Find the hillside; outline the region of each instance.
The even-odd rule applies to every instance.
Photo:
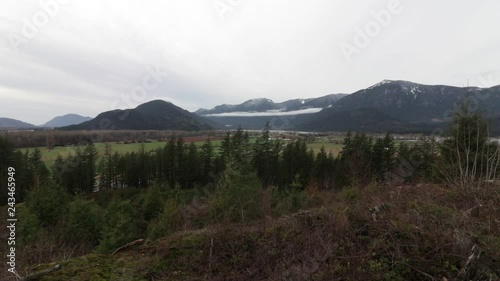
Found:
[[[402,122],[386,114],[379,110],[372,108],[358,108],[360,109],[331,112],[327,110],[324,110],[312,116],[308,116],[309,118],[307,125],[304,129],[315,131],[348,131],[354,128],[359,131],[382,132],[386,132],[396,128],[400,130],[405,128],[405,124]]]
[[[1,118],[0,116],[0,129],[25,129],[36,128],[36,126],[32,124],[24,122],[19,120],[8,118]]]
[[[461,135],[452,134],[441,143],[430,137],[406,143],[389,135],[370,136],[359,132],[345,135],[340,153],[330,153],[324,148],[313,151],[307,147],[311,140],[308,136],[285,140],[266,130],[253,140],[242,130],[226,135],[217,148],[208,140],[201,146],[172,138],[163,146],[148,152],[145,145],[137,152],[96,157],[96,145],[90,142],[84,148],[57,160],[49,171],[40,173],[37,167],[21,159],[38,157],[36,151],[28,155],[15,150],[7,137],[1,138],[4,155],[18,163],[16,181],[34,187],[30,190],[19,189],[20,202],[15,206],[19,213],[18,238],[22,246],[16,252],[18,271],[29,280],[342,280],[446,280],[469,281],[497,280],[500,275],[500,208],[500,183],[496,174],[469,168],[469,162],[456,162],[475,148],[479,159],[488,159],[487,167],[496,172],[499,167],[500,147],[488,141],[486,129],[474,134],[477,128],[485,128],[486,119],[466,109],[453,115]],[[375,110],[359,110],[361,116],[387,123],[394,121]],[[0,237],[7,238],[11,230],[2,228]],[[49,183],[35,189],[38,182]],[[5,248],[0,253],[5,256],[9,249]],[[4,190],[2,198],[10,195]],[[0,268],[11,266],[5,262]]]
[[[54,118],[42,125],[39,126],[42,127],[60,127],[74,125],[80,124],[84,122],[88,121],[92,119],[91,117],[86,117],[76,114],[66,114],[66,115],[54,117]]]
[[[441,128],[448,120],[458,101],[468,95],[478,102],[477,108],[494,117],[500,107],[500,87],[484,88],[466,88],[438,85],[433,86],[404,81],[393,81],[385,80],[377,84],[344,97],[332,106],[302,121],[297,127],[304,130],[338,131],[347,128],[351,130],[377,131],[380,126],[372,127],[363,125],[371,122],[372,115],[364,117],[357,115],[352,120],[353,112],[369,109],[376,111],[398,123],[392,124],[377,117],[374,121],[381,124],[384,130],[389,130],[397,132],[416,131],[423,129],[427,132],[435,128]]]
[[[470,96],[477,105],[477,109],[485,112],[492,120],[492,133],[496,135],[500,134],[498,121],[500,117],[498,110],[500,106],[500,86],[488,88],[466,87],[458,87],[442,85],[426,85],[405,81],[385,80],[372,86],[347,95],[340,94],[330,95],[314,99],[295,99],[276,104],[270,99],[258,99],[250,100],[238,105],[221,105],[209,110],[201,109],[195,113],[206,117],[218,123],[233,127],[241,127],[247,129],[262,129],[268,121],[274,129],[314,131],[342,131],[357,130],[371,132],[391,131],[401,133],[411,133],[415,132],[430,133],[436,129],[444,128],[458,101],[465,96]],[[290,112],[317,109],[306,114],[286,114]]]
[[[346,95],[344,94],[331,94],[319,98],[301,99],[292,99],[279,103],[275,103],[269,99],[252,99],[238,105],[229,105],[225,104],[217,106],[210,110],[204,109],[199,109],[196,113],[228,128],[262,129],[268,121],[273,129],[293,130],[296,126],[305,116],[309,116],[331,106]]]
[[[91,254],[72,259],[41,265],[30,271],[36,272],[59,265],[63,268],[39,279],[43,281],[70,280],[78,281],[103,280],[368,280],[495,280],[500,275],[499,236],[500,226],[497,220],[490,219],[500,216],[497,208],[499,197],[480,196],[477,200],[486,203],[477,214],[466,213],[475,203],[451,189],[436,185],[373,187],[365,189],[355,189],[338,193],[311,191],[305,201],[314,207],[280,217],[268,216],[264,219],[243,224],[221,225],[210,225],[200,229],[187,229],[162,237],[156,241],[146,240],[144,244],[139,243],[114,254]],[[382,203],[390,205],[389,209],[374,219],[368,209]],[[480,254],[473,264],[466,263],[470,256]],[[185,208],[190,209],[201,207],[193,205]],[[204,217],[202,209],[197,215]]]
[[[262,112],[275,111],[284,112],[293,111],[311,108],[326,108],[332,105],[345,96],[345,94],[331,94],[319,98],[299,99],[293,99],[278,103],[266,98],[261,98],[248,100],[240,104],[234,105],[225,104],[219,105],[211,109],[198,109],[195,113],[202,116],[209,115],[217,116],[217,114],[237,112]]]
[[[168,102],[161,100],[155,100],[143,104],[133,109],[107,111],[100,114],[92,120],[76,125],[62,127],[61,130],[94,130],[101,129],[132,130],[185,130],[187,131],[211,129],[217,126],[214,122],[189,112]]]

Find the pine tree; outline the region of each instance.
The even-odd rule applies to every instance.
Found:
[[[314,160],[314,178],[319,187],[323,189],[328,189],[331,185],[331,181],[333,173],[334,165],[334,159],[331,153],[327,154],[323,145]]]
[[[45,164],[42,160],[41,151],[37,148],[35,148],[29,157],[29,169],[31,173],[33,186],[35,189],[39,189],[42,185],[47,183],[49,176],[49,172]]]
[[[256,141],[254,146],[254,150],[253,165],[256,171],[259,178],[265,186],[269,185],[273,183],[273,167],[272,166],[275,153],[276,147],[274,143],[270,137],[270,127],[268,122],[265,127],[260,137]],[[276,165],[274,168],[277,168]]]
[[[0,134],[0,180],[2,184],[2,187],[0,191],[0,196],[1,202],[7,202],[7,193],[8,189],[3,187],[6,182],[7,184],[8,172],[8,168],[13,166],[16,170],[20,168],[19,166],[14,166],[14,145],[8,137],[4,134]],[[18,180],[19,171],[16,171],[16,180]],[[20,196],[16,193],[16,199],[20,199],[17,196]]]
[[[214,167],[214,161],[213,156],[214,150],[211,142],[208,138],[205,143],[202,145],[200,159],[201,163],[201,172],[200,170],[201,176],[200,175],[202,184],[206,184],[212,181],[212,176],[215,172]]]
[[[376,140],[373,146],[372,151],[372,169],[375,174],[377,181],[381,182],[385,182],[389,173],[393,171],[394,167],[395,155],[396,150],[395,149],[393,139],[391,135],[387,133],[384,138],[380,138]]]
[[[186,175],[184,185],[184,187],[188,188],[192,188],[194,185],[194,183],[199,181],[199,174],[200,168],[198,156],[198,152],[197,147],[194,142],[191,142],[188,148],[188,151],[185,162]]]
[[[482,112],[474,111],[472,101],[467,97],[462,100],[454,114],[448,132],[448,136],[440,146],[440,150],[443,160],[443,165],[440,166],[442,174],[447,182],[466,191],[483,185],[495,179],[499,169],[500,163],[500,149],[498,144],[489,143],[489,126],[488,121]]]
[[[175,186],[177,174],[176,173],[176,167],[177,159],[176,150],[175,137],[172,137],[165,146],[163,155],[164,159],[165,167],[165,175],[167,182],[170,187],[174,187]]]
[[[357,133],[353,136],[349,131],[345,137],[342,150],[340,154],[338,164],[336,170],[336,185],[339,187],[343,187],[351,185],[366,185],[371,181],[372,175],[371,167],[372,151],[372,138],[363,133]]]
[[[88,143],[83,151],[83,172],[84,170],[83,177],[83,186],[82,190],[87,193],[91,193],[95,185],[96,167],[96,163],[98,152],[93,143]]]

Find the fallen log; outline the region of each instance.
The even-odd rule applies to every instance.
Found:
[[[126,244],[127,245],[122,246],[115,250],[112,254],[113,255],[123,250],[131,247],[137,244],[143,243],[144,241],[144,239],[138,239],[136,240],[131,242]]]
[[[20,280],[23,281],[35,281],[40,279],[40,278],[53,272],[59,270],[63,267],[59,264],[58,264],[53,267],[45,270],[43,270],[27,276],[24,278]]]

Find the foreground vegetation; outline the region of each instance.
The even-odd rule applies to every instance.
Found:
[[[455,116],[447,138],[441,144],[425,138],[412,147],[404,144],[396,146],[390,134],[374,139],[361,133],[345,135],[340,155],[328,154],[323,148],[315,154],[302,139],[285,143],[271,138],[267,129],[252,143],[242,130],[225,136],[217,153],[209,140],[199,148],[195,144],[186,145],[182,139],[171,139],[166,146],[147,153],[143,149],[136,153],[97,155],[95,146],[90,143],[68,158],[59,157],[52,171],[47,169],[36,152],[26,155],[14,149],[7,139],[2,139],[2,153],[20,168],[16,180],[20,187],[33,187],[19,190],[18,217],[18,274],[25,276],[60,264],[63,268],[43,276],[40,280],[345,280],[493,280],[499,279],[500,257],[500,188],[496,182],[500,158],[499,145],[488,141],[488,127],[481,115],[470,111],[465,102]],[[98,179],[100,191],[92,193]],[[10,164],[1,162],[0,171]]]
[[[50,245],[54,248],[62,246],[55,240],[44,247],[25,249],[25,256],[37,257],[31,263],[46,263],[48,259],[58,261],[27,269],[36,272],[61,263],[62,269],[46,276],[40,280],[410,280],[443,280],[442,277],[461,280],[496,280],[500,261],[499,188],[489,188],[476,196],[483,206],[479,208],[464,195],[455,190],[437,185],[427,184],[418,186],[404,186],[392,187],[372,185],[362,188],[350,188],[338,193],[320,191],[313,188],[283,197],[276,198],[272,190],[264,190],[251,199],[259,200],[257,209],[242,207],[243,211],[256,212],[232,223],[217,223],[216,198],[204,203],[194,200],[184,204],[180,198],[165,205],[156,222],[161,224],[164,232],[156,239],[151,239],[112,255],[100,252],[71,259],[71,247],[65,247],[65,253],[57,253],[63,249],[48,251]],[[470,279],[458,279],[475,244],[481,246],[481,255],[475,267],[476,273],[467,273]],[[390,204],[390,208],[374,221],[366,206],[376,206],[382,202]],[[130,193],[129,205],[140,206],[141,195]],[[119,246],[142,236],[136,233],[115,245]],[[115,230],[116,239],[123,239],[125,234],[119,235],[126,223]],[[240,198],[239,203],[246,204],[248,199]],[[152,223],[150,232],[160,225]],[[297,196],[300,203],[294,206]],[[95,203],[103,199],[94,198]]]

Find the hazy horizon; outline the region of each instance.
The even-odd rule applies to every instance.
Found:
[[[279,0],[271,2],[236,0],[150,2],[128,1],[72,1],[68,0],[14,1],[6,1],[0,13],[0,51],[0,97],[2,101],[0,116],[16,119],[39,125],[57,116],[72,113],[93,117],[101,112],[118,108],[131,108],[154,99],[165,100],[190,111],[222,104],[238,104],[253,98],[269,98],[276,102],[297,98],[311,98],[338,93],[349,94],[384,80],[405,80],[423,84],[488,87],[500,84],[500,36],[495,36],[494,28],[500,25],[498,14],[500,3],[492,0],[476,2],[446,0],[438,2],[402,0],[366,1],[289,1]]]

